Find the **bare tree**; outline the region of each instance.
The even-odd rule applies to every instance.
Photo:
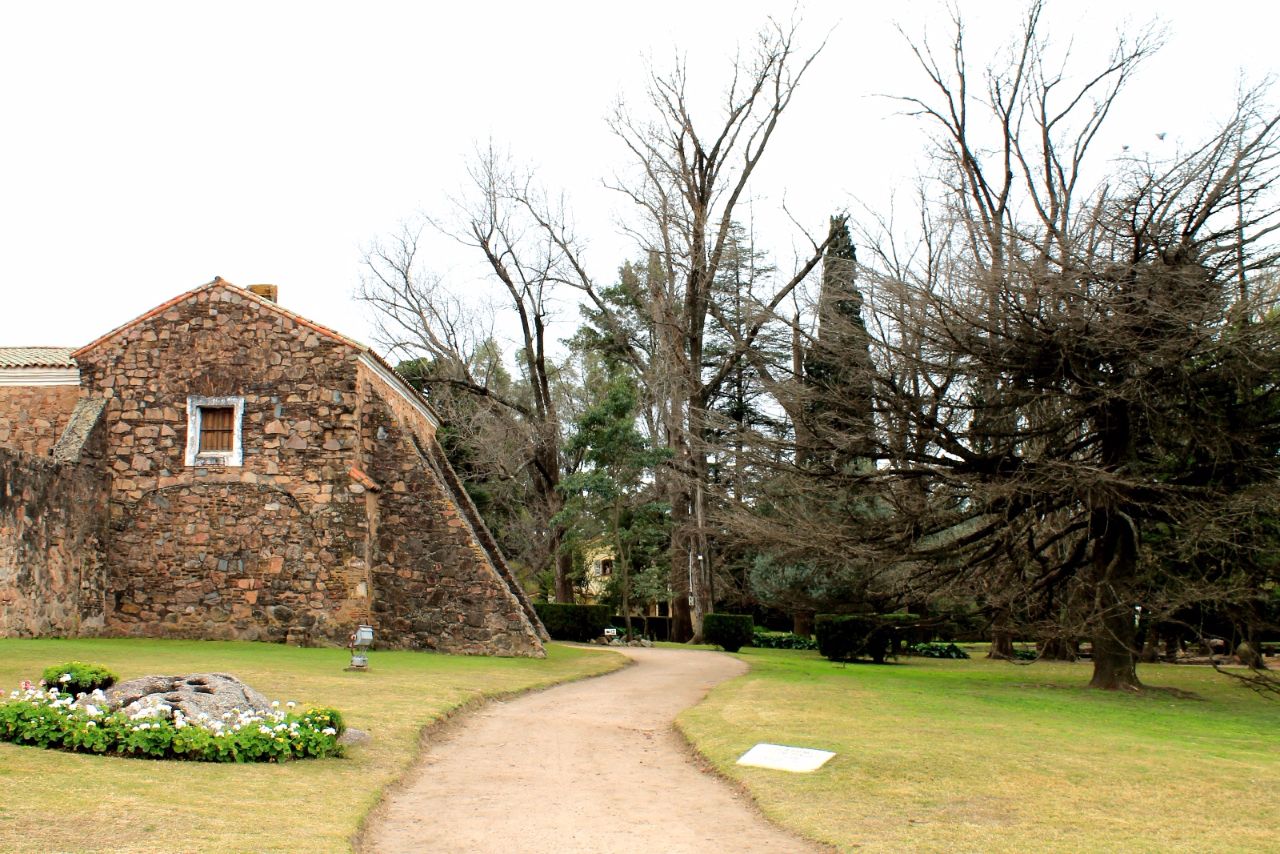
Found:
[[[536,190],[530,177],[520,174],[490,147],[480,152],[468,168],[471,189],[454,203],[454,218],[446,222],[429,221],[430,226],[480,254],[500,292],[500,313],[518,332],[518,367],[525,382],[504,387],[491,381],[500,373],[502,353],[495,345],[492,318],[482,327],[475,322],[475,307],[459,300],[456,292],[419,268],[419,232],[408,228],[368,252],[360,297],[375,309],[381,343],[406,358],[418,359],[422,370],[418,380],[437,397],[464,395],[482,401],[489,426],[481,433],[489,439],[502,433],[508,441],[487,451],[493,457],[500,447],[517,449],[520,474],[528,478],[533,496],[531,534],[541,546],[533,551],[554,562],[555,599],[572,602],[571,555],[561,547],[564,526],[554,521],[565,500],[558,489],[562,474],[562,425],[556,393],[550,329],[553,290],[579,271],[575,241],[564,223],[563,208]]]
[[[648,356],[626,344],[628,324],[617,316],[616,306],[586,280],[579,280],[606,336],[613,335],[647,386],[660,431],[659,443],[674,450],[673,462],[660,474],[673,511],[672,565],[673,627],[676,637],[700,636],[702,617],[713,608],[712,542],[708,510],[708,436],[710,402],[752,348],[773,312],[819,263],[823,247],[815,242],[812,255],[800,263],[794,275],[752,310],[757,318],[741,333],[716,302],[714,288],[740,204],[746,199],[752,178],[801,81],[822,47],[808,54],[797,53],[794,27],[772,23],[759,34],[750,58],[736,60],[720,118],[707,126],[695,120],[688,93],[686,65],[680,61],[669,74],[652,70],[642,116],[620,107],[611,125],[634,159],[635,175],[616,184],[638,211],[631,232],[649,259],[645,305],[654,340]],[[734,340],[732,349],[710,364],[706,352],[708,323],[718,323]]]
[[[966,579],[995,606],[1092,638],[1095,688],[1137,688],[1135,609],[1167,595],[1174,542],[1187,554],[1207,555],[1204,522],[1250,485],[1274,480],[1280,334],[1269,302],[1240,281],[1274,268],[1276,118],[1261,114],[1257,95],[1246,97],[1228,123],[1205,144],[1164,164],[1135,159],[1116,168],[1091,190],[1083,186],[1090,149],[1128,79],[1159,43],[1151,31],[1120,40],[1105,67],[1080,77],[1050,65],[1037,2],[1032,6],[1006,64],[978,76],[967,63],[961,22],[942,60],[925,44],[912,45],[933,93],[903,100],[938,131],[939,194],[931,200],[932,250],[906,266],[883,262],[901,255],[883,246],[866,274],[884,323],[877,341],[879,417],[906,426],[914,440],[884,449],[876,477],[929,483],[929,495],[903,530],[918,557],[930,557],[935,578]],[[1198,558],[1187,557],[1180,571],[1193,572]],[[1227,529],[1216,530],[1219,544],[1232,540]]]

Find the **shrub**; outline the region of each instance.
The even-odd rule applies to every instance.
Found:
[[[713,613],[703,616],[703,638],[705,642],[719,646],[728,652],[737,652],[742,646],[751,644],[753,636],[753,619],[751,615],[741,615]]]
[[[862,656],[869,657],[877,663],[884,663],[895,629],[876,615],[827,615],[817,615],[815,622],[815,631],[819,652],[831,661],[850,661]]]
[[[332,709],[314,709],[300,714],[277,710],[264,715],[250,713],[228,714],[217,720],[202,715],[192,720],[175,711],[172,718],[163,717],[158,709],[145,709],[129,715],[122,710],[106,712],[96,704],[106,702],[101,691],[89,692],[79,703],[56,688],[27,687],[11,693],[9,702],[0,703],[0,741],[81,752],[118,754],[124,756],[214,762],[283,761],[308,757],[340,756],[343,748],[337,741],[343,727],[341,715]]]
[[[323,730],[326,726],[335,729],[337,736],[341,736],[347,729],[342,713],[336,709],[328,707],[317,707],[303,713],[302,719],[311,723],[318,729]]]
[[[753,633],[752,646],[760,648],[806,650],[817,650],[817,642],[812,638],[790,632],[771,632],[756,626]]]
[[[90,693],[95,690],[108,688],[116,683],[117,675],[103,666],[76,661],[71,661],[63,664],[49,667],[43,671],[42,678],[45,685],[72,696],[82,693]]]
[[[556,640],[587,642],[603,635],[604,629],[610,625],[610,609],[603,605],[584,605],[564,603],[536,603],[534,607],[549,635]]]
[[[929,658],[950,659],[967,659],[971,657],[966,652],[954,643],[938,642],[912,644],[907,651],[912,655]]]

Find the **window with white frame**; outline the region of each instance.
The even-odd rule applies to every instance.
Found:
[[[243,462],[242,421],[244,402],[243,397],[211,397],[189,396],[187,400],[187,435],[185,461],[188,466],[212,465],[241,466]]]

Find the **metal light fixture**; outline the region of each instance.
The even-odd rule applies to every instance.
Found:
[[[350,663],[346,670],[353,671],[364,671],[368,669],[368,652],[374,640],[374,631],[372,626],[366,625],[359,625],[357,629],[350,635],[349,648],[352,654]]]

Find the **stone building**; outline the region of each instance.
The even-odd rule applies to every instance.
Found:
[[[0,348],[0,635],[115,635],[342,642],[359,622],[374,625],[380,644],[463,653],[541,656],[546,632],[436,442],[437,421],[428,404],[369,348],[280,307],[273,286],[238,287],[217,278],[78,348]]]

